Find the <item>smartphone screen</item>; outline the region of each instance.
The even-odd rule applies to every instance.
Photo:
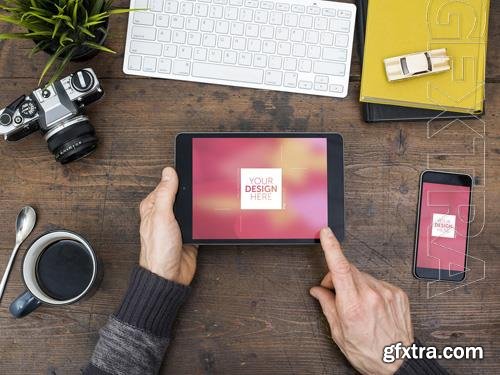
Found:
[[[460,281],[464,279],[465,275],[468,241],[472,180],[471,176],[441,172],[427,171],[421,175],[420,195],[417,222],[414,267],[414,274],[418,278],[453,281]]]

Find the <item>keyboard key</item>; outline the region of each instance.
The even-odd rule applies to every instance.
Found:
[[[144,59],[142,69],[145,72],[156,72],[156,58],[152,57],[144,57]]]
[[[263,24],[268,22],[268,12],[264,10],[256,10],[254,14],[254,22]]]
[[[298,23],[298,16],[295,14],[286,14],[284,20],[284,24],[287,26],[296,27]]]
[[[182,15],[188,15],[188,16],[193,14],[193,10],[194,6],[192,2],[182,2],[180,5],[180,9],[179,13]]]
[[[170,42],[171,40],[171,30],[167,29],[160,29],[158,32],[158,41],[163,42]]]
[[[271,10],[274,8],[274,3],[269,1],[261,1],[260,6],[262,9]]]
[[[316,31],[312,30],[308,30],[306,33],[305,42],[309,44],[317,44],[319,41],[319,33]]]
[[[149,9],[154,12],[161,12],[163,9],[163,0],[150,0]]]
[[[247,22],[251,22],[253,19],[253,11],[252,9],[248,9],[242,8],[244,9],[240,9],[239,16],[239,20],[242,21]]]
[[[324,17],[317,17],[316,19],[315,17],[314,27],[315,29],[322,30],[327,30],[328,26],[328,19]]]
[[[150,13],[142,12],[135,12],[133,16],[133,23],[139,25],[143,25],[152,26],[154,23],[154,14]]]
[[[230,29],[230,33],[231,35],[242,36],[244,35],[244,24],[240,22],[231,22]]]
[[[330,46],[334,45],[333,44],[334,38],[334,34],[329,32],[322,32],[320,35],[320,44]]]
[[[226,8],[225,9],[225,13],[224,18],[230,20],[237,20],[238,14],[238,9],[234,7],[228,7]]]
[[[180,46],[178,52],[178,57],[184,59],[191,59],[192,53],[192,47],[188,46]]]
[[[216,18],[219,19],[223,18],[223,7],[219,5],[212,5],[210,8],[209,16],[212,18]]]
[[[225,34],[229,32],[229,23],[228,21],[220,20],[218,21],[216,21],[215,28],[216,33],[223,33]]]
[[[278,41],[279,40],[287,41],[289,36],[289,29],[285,27],[277,27],[275,30],[275,37]]]
[[[241,52],[239,55],[239,57],[238,61],[239,65],[250,66],[251,66],[252,56],[250,53],[245,52]]]
[[[247,24],[246,27],[246,36],[251,37],[258,37],[259,33],[259,26],[255,24]]]
[[[324,74],[338,76],[343,76],[345,75],[346,65],[341,63],[334,63],[318,61],[315,61],[314,64],[314,70],[313,68],[314,73],[320,74]]]
[[[204,17],[208,16],[208,12],[209,8],[207,4],[197,3],[196,2],[194,12],[195,16],[202,17]]]
[[[265,75],[265,79],[264,83],[270,85],[280,86],[282,83],[283,73],[280,71],[274,71],[268,70]]]
[[[172,38],[172,42],[181,44],[185,44],[186,42],[186,37],[187,35],[185,31],[181,30],[175,30],[173,33]]]
[[[172,62],[170,59],[160,58],[158,62],[158,72],[161,73],[167,74],[171,72],[171,68]]]
[[[343,86],[339,85],[338,85],[333,84],[329,85],[329,90],[330,92],[341,93],[343,92]]]
[[[348,45],[349,40],[349,36],[346,34],[339,33],[335,35],[335,46],[342,47],[347,47]]]
[[[197,31],[199,28],[199,21],[198,19],[193,17],[190,17],[186,19],[186,29],[188,30]]]
[[[287,42],[282,42],[278,43],[277,53],[280,55],[290,55],[291,51],[291,44]]]
[[[196,77],[221,80],[247,83],[260,84],[263,82],[263,72],[261,69],[257,69],[245,67],[217,65],[205,63],[193,62],[193,68],[192,75]]]
[[[223,55],[223,62],[227,64],[236,64],[237,60],[237,53],[233,51],[225,51]]]
[[[216,36],[212,34],[204,34],[203,37],[203,46],[208,47],[215,47],[216,43]]]
[[[169,13],[176,14],[178,10],[178,6],[179,6],[178,2],[174,0],[168,0],[165,2],[164,11],[164,12]]]
[[[303,59],[299,60],[299,65],[298,69],[300,72],[304,72],[307,73],[311,72],[312,67],[312,63],[311,60],[308,60]]]
[[[254,66],[257,67],[266,67],[267,65],[267,57],[266,55],[256,54],[254,56]]]
[[[345,10],[340,10],[337,12],[337,16],[341,18],[350,18],[352,14],[351,11]]]
[[[319,76],[315,76],[315,83],[319,83],[328,84],[329,79],[328,76],[324,76],[320,75]]]
[[[232,47],[234,50],[238,50],[242,51],[246,49],[246,39],[244,38],[238,37],[234,37],[233,39],[233,43]]]
[[[203,19],[201,22],[200,29],[201,31],[206,32],[212,32],[214,29],[215,22],[213,20],[207,19]]]
[[[171,17],[171,28],[179,29],[183,29],[184,27],[184,17],[182,16],[175,15]]]
[[[308,47],[307,56],[310,58],[318,59],[321,55],[321,49],[319,46],[313,45],[309,45]]]
[[[312,6],[308,6],[306,9],[306,13],[308,14],[315,15],[319,15],[321,13],[321,9],[318,7]]]
[[[245,7],[253,8],[257,8],[258,6],[258,1],[256,0],[245,0]]]
[[[284,70],[286,70],[295,71],[297,68],[297,60],[294,58],[285,58],[284,61]]]
[[[173,68],[172,70],[173,74],[181,75],[185,75],[186,76],[190,74],[190,70],[191,64],[189,61],[185,61],[177,60],[173,62]]]
[[[283,85],[286,87],[295,88],[297,85],[298,74],[296,73],[286,72],[284,75],[284,80]]]
[[[269,20],[269,23],[273,25],[281,25],[283,22],[283,13],[279,12],[271,12]]]
[[[270,26],[262,26],[261,28],[261,32],[260,34],[261,38],[267,38],[272,39],[274,36],[274,28]]]
[[[312,28],[313,23],[313,19],[311,16],[307,15],[303,15],[301,16],[300,17],[299,26],[305,28]]]
[[[335,9],[325,8],[322,10],[322,14],[325,16],[330,17],[335,17],[336,13],[336,11]]]
[[[193,59],[195,60],[204,61],[207,59],[207,50],[204,48],[199,47],[194,49]]]
[[[229,0],[229,2],[231,5],[238,6],[242,6],[243,4],[243,0]]]
[[[128,64],[128,69],[133,70],[139,70],[141,69],[142,57],[137,55],[132,55],[129,57]]]
[[[231,46],[231,37],[229,36],[223,35],[219,35],[218,38],[217,43],[217,47],[220,48],[229,49]]]
[[[201,34],[197,32],[192,32],[188,33],[188,39],[187,41],[189,45],[193,45],[197,46],[201,45]]]
[[[173,45],[165,45],[164,48],[164,56],[168,57],[172,57],[172,58],[177,56],[177,46]]]
[[[335,61],[339,61],[343,62],[347,60],[347,50],[345,49],[341,49],[325,47],[324,49],[323,47],[323,59],[326,60]]]
[[[132,38],[137,39],[154,41],[156,38],[156,30],[157,29],[138,26],[134,26],[132,32]]]
[[[134,7],[136,9],[148,9],[148,0],[135,0],[133,8]]]
[[[293,12],[300,13],[304,13],[305,11],[305,7],[302,5],[297,5],[295,4],[291,6],[291,11]]]
[[[305,57],[306,53],[306,46],[303,44],[294,44],[293,46],[292,55],[298,57]]]
[[[304,31],[301,29],[292,29],[291,32],[290,36],[290,40],[294,42],[302,42],[304,38]]]
[[[163,14],[158,14],[156,17],[156,25],[160,27],[168,27],[169,25],[169,15]]]
[[[270,56],[269,59],[269,68],[274,69],[281,69],[282,63],[282,58],[277,56]]]
[[[299,87],[300,89],[304,89],[308,90],[312,89],[313,85],[313,83],[309,81],[305,81],[301,80],[300,82],[299,80]]]
[[[262,46],[262,52],[269,54],[274,54],[276,50],[276,42],[269,40],[265,40],[267,41],[263,41]]]
[[[346,20],[333,19],[331,20],[330,21],[330,31],[337,32],[341,32],[348,33],[350,30],[350,21]]]
[[[288,12],[290,9],[290,5],[286,3],[277,3],[276,6],[276,10],[281,11]]]
[[[130,52],[137,54],[153,55],[160,56],[161,56],[162,50],[162,44],[158,43],[148,42],[136,41],[132,41],[130,45]]]
[[[208,60],[212,62],[220,63],[222,60],[222,51],[218,50],[212,50],[209,50],[208,56]]]
[[[326,84],[319,83],[315,83],[314,85],[314,89],[318,91],[327,91],[328,87],[328,85]]]
[[[260,52],[261,48],[261,40],[257,39],[249,39],[248,42],[248,48],[247,46],[248,51],[255,52]]]

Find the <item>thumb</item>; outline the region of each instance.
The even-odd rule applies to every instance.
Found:
[[[156,209],[162,212],[169,211],[173,213],[173,208],[178,188],[178,179],[175,169],[168,167],[164,169],[163,168],[161,181],[156,189],[155,209]]]
[[[338,316],[335,301],[335,297],[332,291],[320,286],[317,286],[310,289],[310,293],[314,298],[318,300],[321,306],[323,312],[329,324],[333,334],[334,329],[338,324]]]

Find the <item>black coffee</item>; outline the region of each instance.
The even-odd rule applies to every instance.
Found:
[[[44,293],[53,298],[59,300],[69,300],[81,294],[91,282],[93,273],[93,267],[92,258],[87,250],[83,245],[76,241],[70,240],[62,240],[49,245],[39,257],[36,269],[36,274],[39,285]]]

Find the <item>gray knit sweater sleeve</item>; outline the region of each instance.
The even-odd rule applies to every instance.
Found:
[[[89,364],[82,373],[85,375],[139,375],[157,374],[170,339],[171,329],[176,317],[178,310],[185,300],[189,291],[188,287],[166,280],[140,267],[136,267],[132,272],[130,283],[124,298],[116,313],[110,317],[107,323],[100,331],[100,336]]]

